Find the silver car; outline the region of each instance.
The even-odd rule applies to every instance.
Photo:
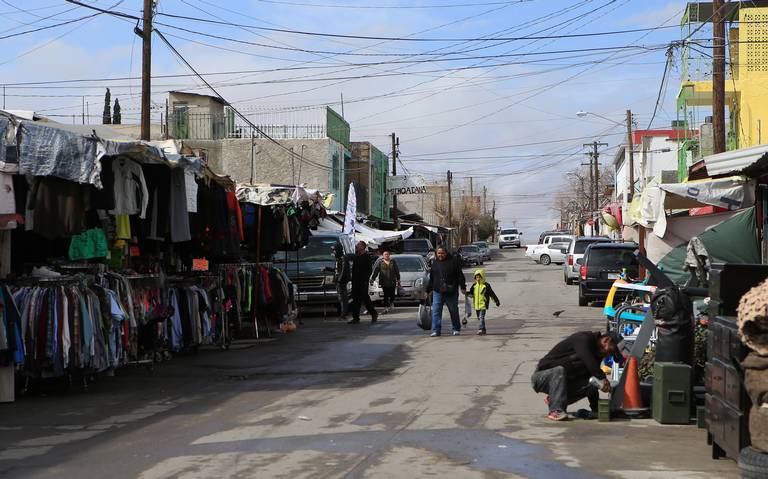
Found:
[[[584,256],[584,253],[586,249],[590,244],[600,242],[610,242],[611,240],[606,237],[589,237],[581,236],[576,238],[571,243],[566,257],[566,261],[563,263],[564,277],[565,284],[573,284],[577,282],[580,276],[580,265],[577,261]]]
[[[487,242],[483,241],[476,241],[472,243],[473,245],[478,246],[485,261],[489,261],[491,258],[491,252],[490,247]]]
[[[397,254],[390,257],[397,264],[400,275],[401,288],[396,298],[396,302],[407,301],[420,301],[425,298],[425,286],[428,279],[428,269],[426,261],[420,254]],[[379,301],[384,299],[383,291],[377,279],[369,288],[369,295],[373,301]],[[383,260],[379,258],[373,267]]]
[[[463,245],[458,249],[458,253],[462,260],[462,264],[466,266],[471,266],[473,265],[478,266],[484,264],[484,259],[481,251],[479,247],[475,245]]]

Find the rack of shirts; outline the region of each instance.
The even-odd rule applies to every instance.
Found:
[[[169,319],[169,341],[172,351],[190,350],[194,351],[201,345],[218,345],[225,349],[230,345],[231,338],[221,299],[224,295],[216,275],[201,275],[179,276],[166,278],[167,302],[172,312]]]

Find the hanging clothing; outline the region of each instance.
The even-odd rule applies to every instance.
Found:
[[[114,185],[115,207],[111,214],[120,215],[133,215],[138,214],[141,219],[145,218],[149,197],[144,175],[141,166],[134,161],[124,157],[119,157],[112,162],[113,173],[114,177]]]
[[[60,237],[70,237],[85,231],[86,227],[85,218],[85,213],[90,207],[90,188],[77,183],[53,177],[34,177],[26,207],[31,216],[31,225],[33,231],[49,239]]]
[[[189,221],[189,214],[187,206],[187,201],[185,177],[185,170],[181,168],[176,168],[170,171],[170,233],[172,242],[183,242],[191,240]]]

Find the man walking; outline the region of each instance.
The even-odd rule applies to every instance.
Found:
[[[545,401],[549,408],[548,419],[555,421],[567,420],[567,406],[585,397],[589,400],[591,412],[585,411],[588,417],[595,417],[597,412],[598,389],[589,383],[591,376],[599,381],[601,390],[607,393],[611,391],[611,386],[600,366],[603,359],[612,355],[617,363],[623,359],[618,346],[622,339],[618,334],[583,331],[572,334],[560,342],[540,360],[531,380],[534,391],[547,394]]]
[[[360,322],[360,312],[361,304],[364,304],[367,310],[371,315],[371,322],[374,323],[378,320],[378,315],[370,298],[368,289],[369,285],[369,281],[372,274],[373,257],[366,251],[367,246],[365,242],[361,241],[355,245],[355,255],[352,266],[352,296],[353,300],[351,306],[352,319],[347,324],[356,324]]]
[[[436,251],[436,257],[431,266],[427,288],[427,292],[432,292],[432,330],[431,337],[439,337],[441,333],[443,304],[448,307],[453,329],[452,333],[455,337],[460,334],[461,326],[458,307],[459,290],[466,295],[466,282],[462,271],[460,258],[449,254],[445,246],[439,246]]]

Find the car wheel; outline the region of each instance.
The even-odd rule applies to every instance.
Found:
[[[582,293],[581,287],[579,287],[579,293],[578,302],[579,306],[587,306],[589,302],[587,297],[585,297]]]
[[[548,265],[551,263],[551,259],[549,255],[548,255],[545,254],[540,257],[540,263],[544,265]]]
[[[768,454],[762,452],[752,447],[746,447],[740,451],[738,462],[740,477],[748,479],[766,478],[765,472],[768,467]]]

